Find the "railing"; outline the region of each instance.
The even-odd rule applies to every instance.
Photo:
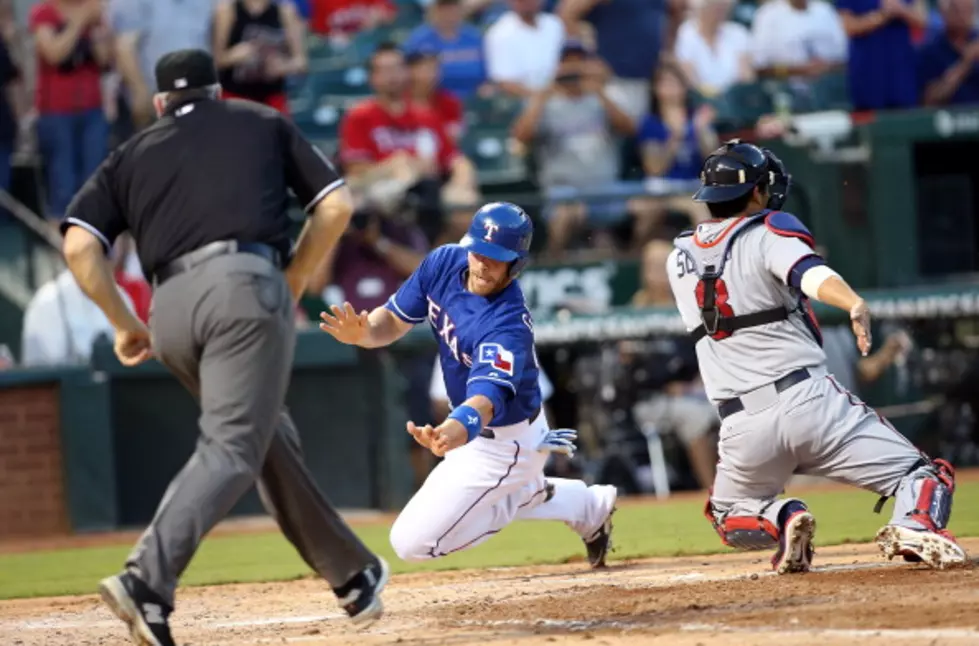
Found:
[[[5,210],[13,219],[18,228],[23,232],[22,245],[16,254],[19,258],[0,257],[2,278],[0,282],[0,292],[20,307],[25,307],[33,294],[40,286],[57,275],[63,266],[63,261],[61,253],[62,237],[41,217],[4,190],[0,189],[0,210]],[[23,266],[19,266],[19,260],[23,260]]]

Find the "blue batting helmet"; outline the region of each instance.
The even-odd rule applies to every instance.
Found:
[[[510,275],[515,278],[526,266],[529,261],[529,252],[533,235],[533,223],[524,210],[514,204],[506,202],[495,202],[484,205],[476,212],[467,233],[460,242],[461,246],[476,254],[499,261],[510,263]]]

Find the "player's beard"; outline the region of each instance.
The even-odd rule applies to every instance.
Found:
[[[506,286],[507,278],[498,279],[494,280],[491,276],[477,275],[470,270],[467,283],[467,287],[471,292],[481,296],[488,296],[501,290]]]

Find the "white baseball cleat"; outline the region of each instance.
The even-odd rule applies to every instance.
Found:
[[[875,539],[884,556],[889,560],[899,555],[912,562],[920,561],[936,569],[943,569],[963,565],[968,561],[968,556],[947,531],[935,532],[924,530],[917,530],[897,525],[889,524],[880,529]]]
[[[779,547],[772,560],[773,570],[778,574],[801,573],[808,572],[811,568],[814,551],[812,543],[815,532],[816,524],[815,517],[808,511],[802,510],[796,512],[786,521],[780,538]]]

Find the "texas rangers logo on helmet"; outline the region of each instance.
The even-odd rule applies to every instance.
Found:
[[[487,220],[483,223],[486,230],[486,234],[483,239],[487,241],[492,241],[494,234],[501,228],[497,224],[490,220]]]

